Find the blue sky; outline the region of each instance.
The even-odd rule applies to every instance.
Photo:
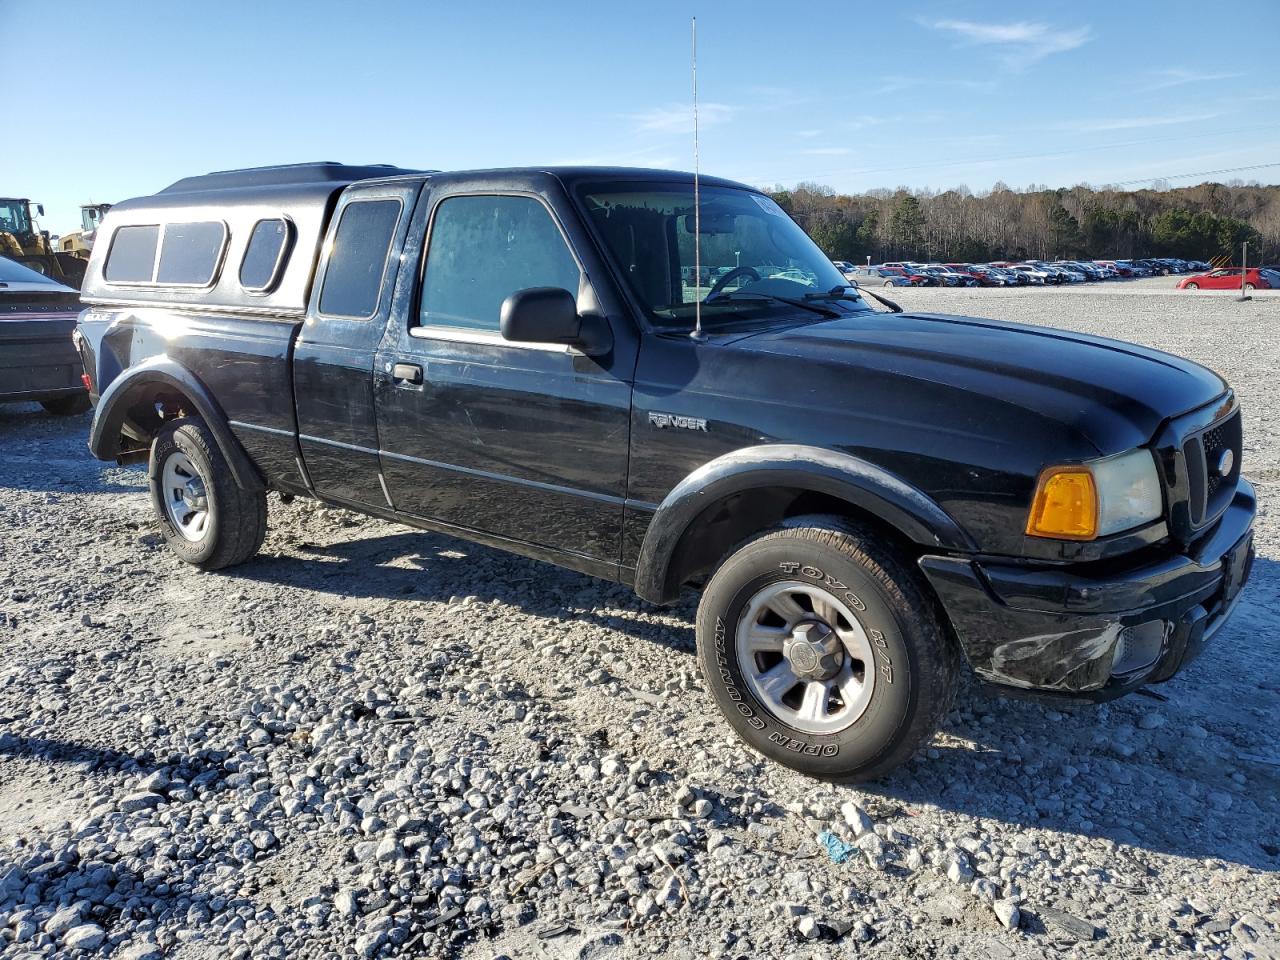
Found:
[[[549,163],[613,163],[691,168],[689,16],[698,15],[702,170],[762,185],[815,180],[845,191],[897,186],[934,187],[1121,182],[1280,161],[1280,96],[1274,62],[1280,19],[1274,0],[1236,3],[1207,12],[1201,3],[988,4],[953,0],[897,6],[880,3],[506,3],[250,2],[164,3],[147,0],[0,0],[0,35],[44,74],[46,96],[38,94],[34,73],[9,62],[25,79],[0,85],[4,117],[22,117],[29,156],[6,149],[0,159],[0,191],[45,203],[44,226],[56,233],[78,226],[78,204],[150,193],[185,175],[232,167],[323,159],[451,169]],[[1280,180],[1280,167],[1202,179]]]

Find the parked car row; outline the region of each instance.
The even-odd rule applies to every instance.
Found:
[[[848,279],[864,284],[887,286],[1003,287],[1079,283],[1121,278],[1135,278],[1186,273],[1208,270],[1208,263],[1171,258],[1148,258],[1137,260],[1117,260],[999,261],[983,264],[961,263],[928,264],[906,261],[859,267],[847,261],[833,261]]]

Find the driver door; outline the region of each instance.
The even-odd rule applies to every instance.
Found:
[[[589,283],[584,264],[543,194],[533,190],[479,190],[471,183],[433,183],[424,260],[406,325],[398,327],[378,355],[375,370],[381,460],[390,498],[398,511],[579,557],[578,567],[618,563],[627,477],[634,342],[612,317],[616,349],[605,357],[589,358],[571,347],[506,341],[499,331],[499,306],[513,291],[533,287],[560,287],[576,293]]]

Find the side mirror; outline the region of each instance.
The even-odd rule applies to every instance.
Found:
[[[36,204],[37,211],[37,215],[43,217],[45,214],[43,204]]]
[[[504,339],[517,342],[561,344],[577,347],[586,355],[597,356],[608,352],[613,343],[607,321],[602,316],[579,313],[575,296],[566,289],[550,287],[534,287],[516,291],[505,299],[500,309],[500,330]]]

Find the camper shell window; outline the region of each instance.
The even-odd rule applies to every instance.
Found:
[[[152,225],[122,226],[115,232],[104,270],[106,282],[160,286],[184,286],[205,287],[214,282],[227,240],[227,227],[222,221],[202,221]]]
[[[252,292],[264,292],[275,286],[289,253],[292,237],[289,222],[282,218],[259,220],[254,226],[240,267],[239,278],[242,288]]]

